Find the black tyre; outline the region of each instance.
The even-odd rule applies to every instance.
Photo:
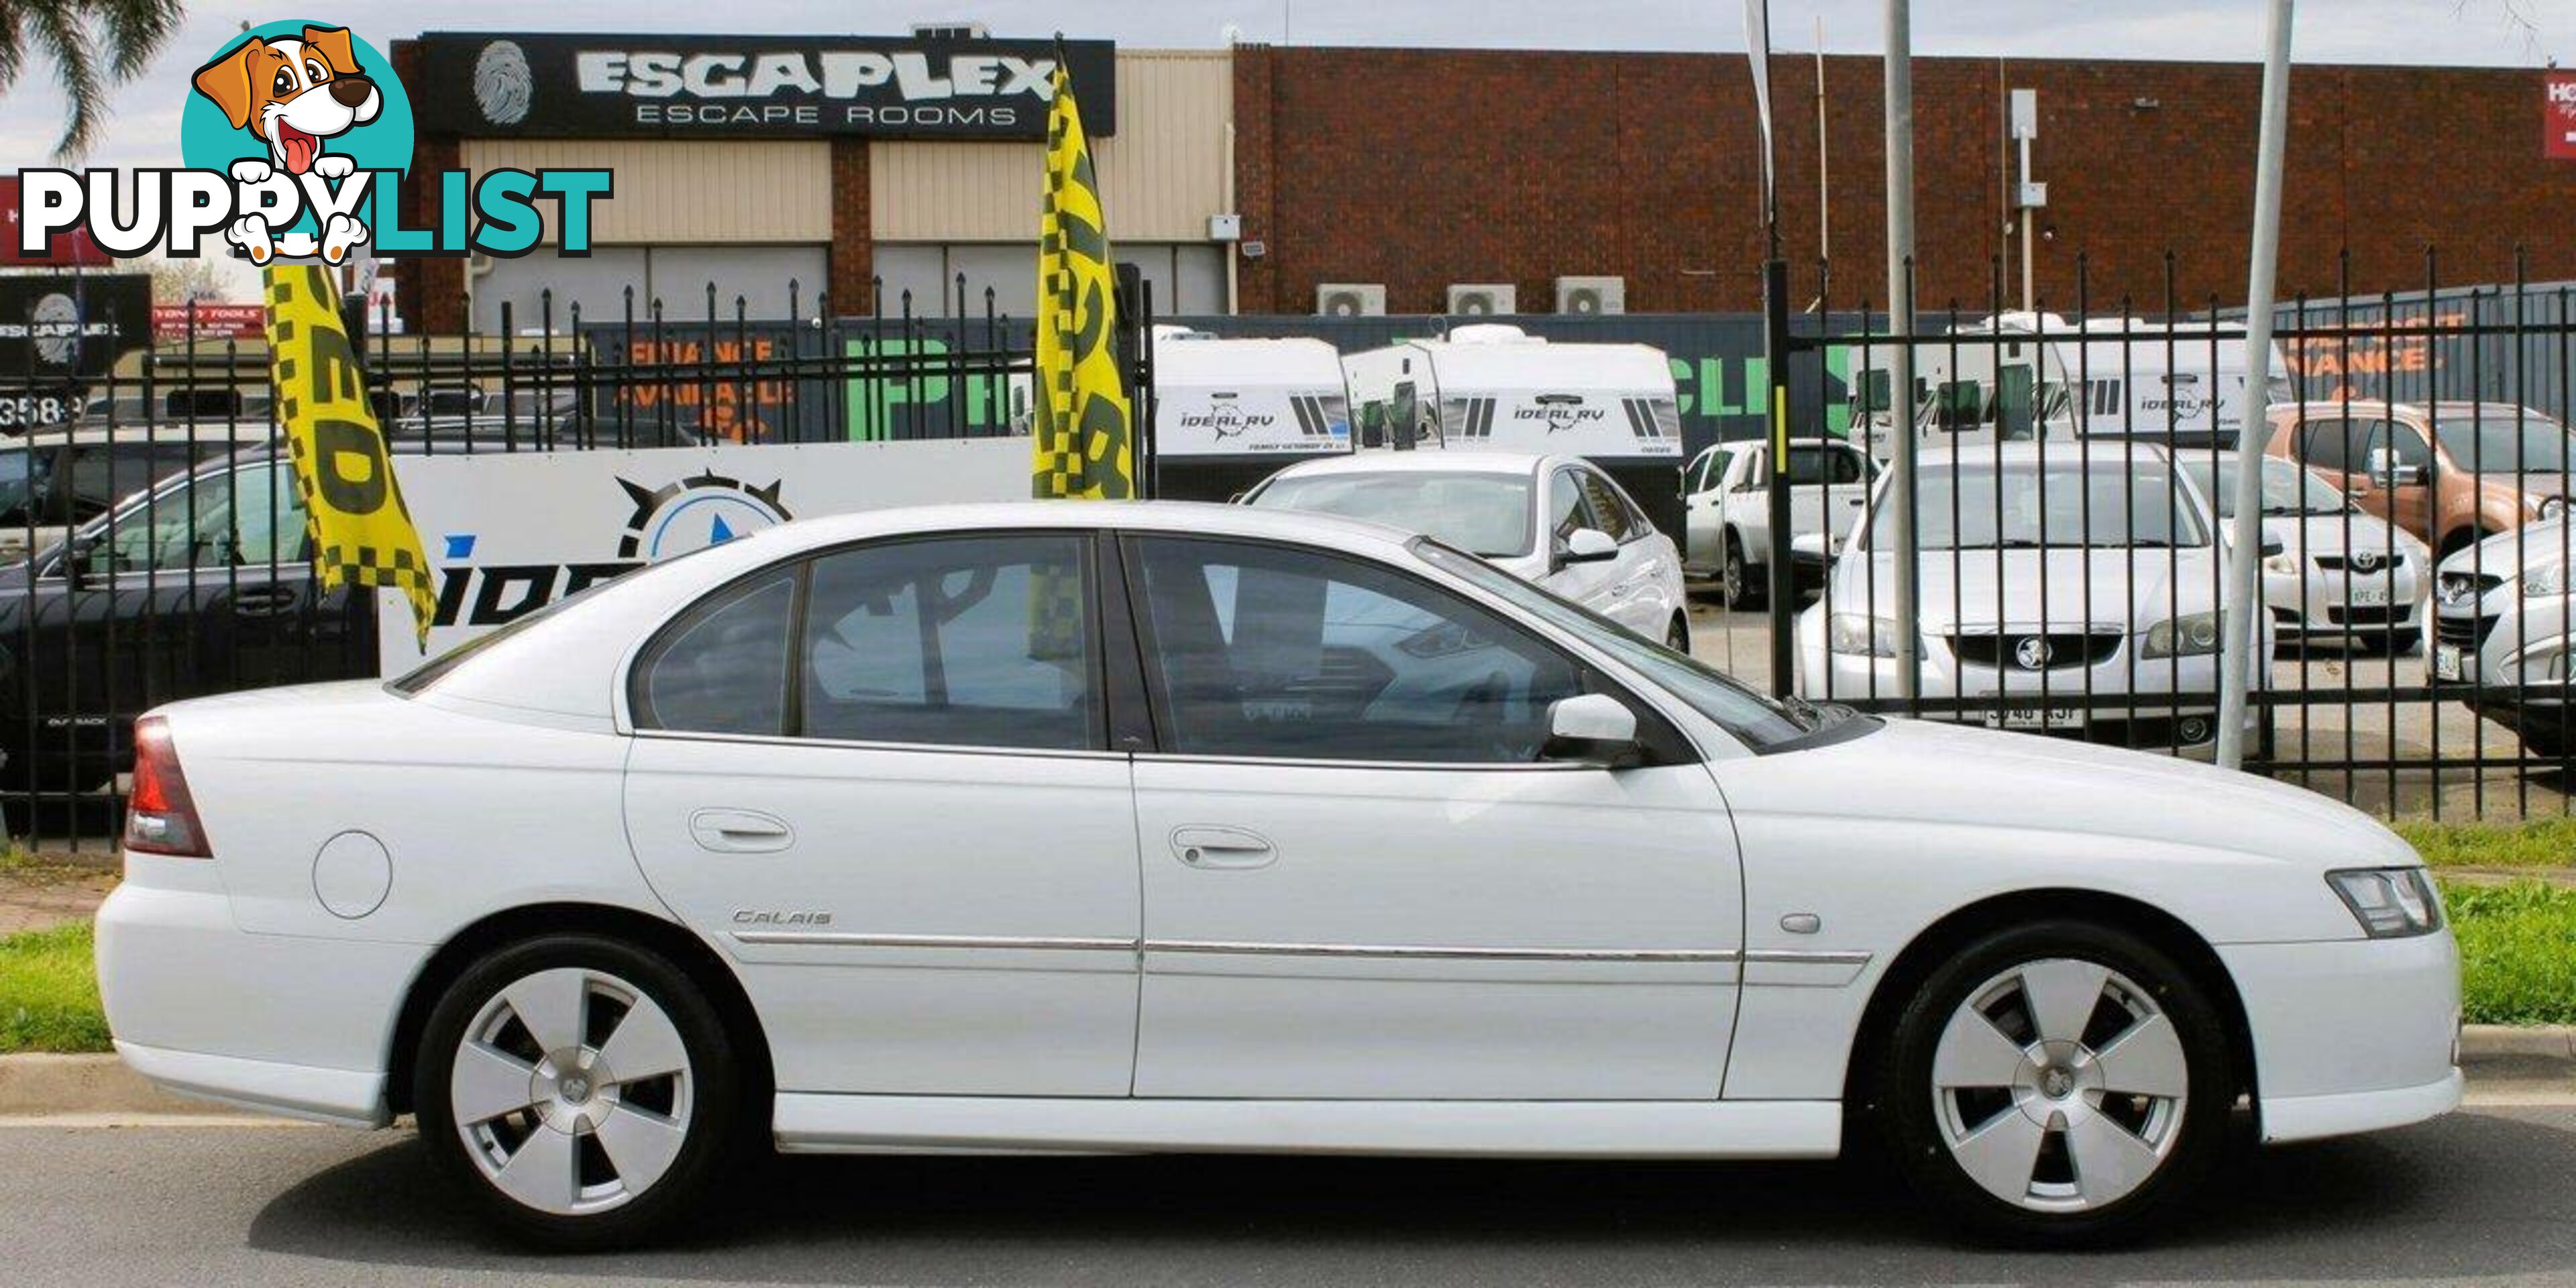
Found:
[[[742,1061],[706,994],[666,957],[624,942],[593,934],[558,934],[527,940],[496,951],[466,971],[443,995],[425,1026],[417,1059],[413,1101],[421,1134],[439,1164],[494,1224],[527,1243],[551,1250],[584,1251],[626,1246],[670,1233],[703,1217],[719,1179],[740,1160],[745,1121]]]
[[[2111,1242],[2145,1233],[2197,1190],[2225,1149],[2236,1086],[2223,1013],[2170,955],[2128,931],[2071,920],[2030,924],[1990,933],[1936,965],[1897,1018],[1873,1096],[1886,1144],[1915,1188],[1956,1223],[1979,1236],[2025,1245],[2062,1248]]]
[[[1725,538],[1721,579],[1721,588],[1724,604],[1731,610],[1744,610],[1762,607],[1764,598],[1764,588],[1751,572],[1740,539],[1730,529]]]
[[[1687,656],[1691,652],[1690,633],[1686,614],[1677,611],[1671,619],[1664,643],[1671,649]]]

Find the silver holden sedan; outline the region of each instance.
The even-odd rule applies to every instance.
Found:
[[[2264,557],[2261,575],[2265,601],[2275,630],[2286,641],[2338,640],[2350,646],[2402,654],[2418,649],[2425,631],[2432,567],[2430,552],[2419,540],[2364,511],[2320,477],[2286,459],[2264,458],[2260,526],[2265,539],[2283,548]],[[2179,458],[2185,475],[2216,506],[2222,533],[2233,516],[2238,473],[2234,459],[2205,452],[2185,452]]]
[[[2216,744],[2223,563],[2206,498],[2164,449],[2143,445],[2056,442],[1923,452],[1919,462],[1920,690],[1925,716],[2205,756]],[[1825,597],[1800,618],[1797,692],[1812,700],[1892,700],[1900,694],[1893,552],[1883,479],[1867,516],[1836,562]],[[2260,626],[2266,656],[2273,636],[2267,621]]]
[[[2531,754],[2544,757],[2567,757],[2576,720],[2570,719],[2570,660],[2576,652],[2576,597],[2571,597],[2569,571],[2576,563],[2576,525],[2563,518],[2488,537],[2441,560],[2437,575],[2436,642],[2429,667],[2432,679],[2484,716],[2515,731]]]

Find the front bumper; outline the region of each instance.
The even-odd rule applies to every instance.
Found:
[[[2342,569],[2322,569],[2311,564],[2294,573],[2263,572],[2264,596],[2276,632],[2283,637],[2315,640],[2383,636],[2424,628],[2426,597],[2413,561],[2392,569],[2384,567],[2368,575]],[[2385,604],[2356,604],[2351,601],[2356,593],[2384,595]]]
[[[2101,662],[2031,671],[1980,666],[1961,659],[1938,635],[1924,640],[1918,692],[1933,703],[1967,700],[1972,706],[1925,709],[1922,718],[1970,724],[2001,725],[1997,710],[2006,706],[2045,723],[2045,727],[2023,723],[2005,727],[2138,749],[2210,754],[2216,743],[2219,667],[2216,655],[2132,661],[2127,643]],[[1802,631],[1798,693],[1808,700],[1850,702],[1885,709],[1901,692],[1895,659],[1829,652],[1816,625]],[[2246,730],[2259,730],[2259,708],[2249,708]]]
[[[295,1117],[347,1125],[380,1126],[387,1123],[386,1058],[395,1017],[429,950],[425,946],[244,932],[238,928],[212,861],[131,856],[127,860],[128,879],[109,896],[98,913],[96,958],[102,999],[119,1055],[137,1072],[173,1092]]]
[[[2400,1126],[2440,1115],[2458,1105],[2462,1083],[2455,1056],[2460,1017],[2459,958],[2448,929],[2403,939],[2223,945],[2216,949],[2238,990],[2253,1038],[2258,1116],[2266,1142],[2293,1141]]]

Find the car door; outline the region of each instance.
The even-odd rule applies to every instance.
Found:
[[[2400,476],[2392,487],[2384,477],[2375,483],[2385,493],[2387,513],[2394,516],[2394,525],[2434,541],[2434,501],[2439,483],[2435,456],[2420,429],[2404,421],[2382,420],[2374,422],[2371,447],[2385,450],[2387,456],[2370,458],[2395,464]]]
[[[1618,692],[1550,644],[1462,597],[1377,563],[1299,546],[1145,534],[1126,541],[1130,582],[1138,587],[1159,745],[1136,759],[1138,830],[1144,851],[1145,945],[1136,1088],[1138,1096],[1375,1099],[1700,1099],[1718,1095],[1736,999],[1743,896],[1732,829],[1709,774],[1684,753],[1653,767],[1614,769],[1541,758],[1549,704],[1585,690]],[[1681,747],[1651,709],[1621,693],[1662,746]]]
[[[2384,444],[2384,438],[2372,435],[2373,421],[2330,417],[2306,419],[2300,426],[2293,444],[2301,462],[2365,511],[2384,519],[2390,518],[2390,498],[2369,478],[2368,463],[2370,449]]]
[[[1704,449],[1684,476],[1685,520],[1684,546],[1689,567],[1714,575],[1723,562],[1722,493],[1718,490],[1731,456],[1722,446]]]
[[[1567,540],[1578,529],[1600,529],[1600,520],[1593,512],[1577,471],[1572,466],[1559,466],[1545,475],[1539,513],[1546,518],[1540,540],[1548,554],[1549,570],[1538,583],[1562,597],[1600,612],[1605,608],[1613,579],[1611,562],[1563,562]]]
[[[626,692],[635,733],[624,802],[631,843],[648,881],[677,914],[734,959],[767,1029],[781,1091],[1120,1097],[1129,1091],[1135,1036],[1140,880],[1128,759],[1108,749],[1093,536],[1060,530],[906,538],[855,545],[771,568],[722,589],[666,627],[637,658]]]
[[[1601,530],[1619,543],[1617,557],[1607,563],[1606,588],[1597,610],[1649,639],[1664,640],[1675,606],[1663,590],[1670,567],[1671,549],[1620,488],[1598,470],[1587,465],[1576,470],[1588,504]]]
[[[373,624],[374,592],[344,584],[324,589],[315,577],[306,513],[290,462],[256,458],[227,470],[198,473],[192,482],[206,535],[199,551],[198,676],[209,692],[355,678],[376,674],[381,669]]]
[[[1724,526],[1742,542],[1745,561],[1758,565],[1767,561],[1770,552],[1769,539],[1768,483],[1769,453],[1767,448],[1756,447],[1740,453],[1723,491]]]

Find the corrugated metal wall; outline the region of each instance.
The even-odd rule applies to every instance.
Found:
[[[829,141],[817,140],[715,142],[688,140],[465,140],[461,164],[477,176],[490,169],[609,168],[615,172],[614,199],[594,204],[594,240],[600,243],[829,243],[832,233]],[[539,204],[548,215],[548,241],[554,240],[551,202]]]
[[[1114,241],[1205,241],[1208,216],[1226,210],[1226,130],[1233,118],[1231,51],[1121,51],[1118,57],[1118,134],[1094,142],[1094,157]],[[1035,239],[1043,152],[1040,144],[881,142],[870,145],[872,236],[879,241],[1018,241]]]

